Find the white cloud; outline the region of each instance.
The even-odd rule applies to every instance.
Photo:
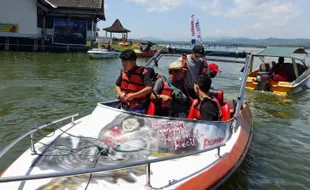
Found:
[[[233,0],[234,7],[222,7],[226,4],[221,5],[215,0],[213,0],[213,3],[209,3],[209,7],[213,7],[217,12],[216,16],[228,19],[227,22],[238,22],[237,26],[223,26],[218,28],[212,33],[208,31],[204,36],[208,36],[225,37],[225,36],[236,37],[263,38],[273,37],[286,38],[293,38],[301,36],[307,36],[309,33],[305,27],[305,25],[300,22],[301,16],[306,7],[297,7],[301,4],[294,3],[290,0]],[[207,9],[204,7],[200,8],[210,15],[214,15],[211,10],[212,8]]]
[[[243,37],[259,39],[267,38],[271,37],[284,38],[292,38],[305,37],[309,36],[310,32],[310,29],[306,31],[303,24],[286,24],[279,21],[280,22],[259,22],[244,26],[245,27],[231,28],[220,28],[216,29],[214,33],[209,33],[208,37],[209,36],[220,37]]]
[[[235,6],[235,7],[229,10],[224,16],[229,18],[244,17],[248,16],[257,17],[261,19],[265,19],[269,20],[270,18],[274,18],[280,16],[292,13],[295,11],[295,8],[291,2],[287,0],[281,0],[283,1],[277,0],[234,0]]]
[[[148,12],[160,12],[169,11],[176,8],[181,5],[182,5],[184,0],[128,0],[129,2],[133,2],[137,4],[139,4],[145,7]]]
[[[201,9],[204,11],[209,13],[210,15],[215,16],[220,15],[221,8],[221,4],[220,4],[219,0],[212,0],[212,2],[211,3],[203,4],[202,3]]]
[[[237,37],[260,38],[275,37],[284,38],[307,37],[310,35],[310,30],[308,27],[310,23],[308,19],[309,15],[308,10],[307,10],[310,0],[300,0],[296,1],[288,0],[127,0],[127,2],[133,3],[142,6],[149,12],[161,12],[174,10],[182,6],[187,7],[190,12],[200,16],[200,22],[202,26],[202,36],[204,37],[208,36],[219,37]],[[204,30],[205,22],[210,22],[211,18],[212,25],[209,30]],[[199,9],[208,15],[208,21],[199,13]],[[189,32],[180,32],[178,36],[190,36]]]

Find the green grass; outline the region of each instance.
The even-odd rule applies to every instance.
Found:
[[[124,46],[117,44],[119,43],[114,43],[110,46],[116,50],[121,51],[123,51],[127,49],[138,49],[133,45]],[[157,46],[157,50],[161,49],[163,46]],[[100,43],[99,42],[98,47],[101,47],[102,43]],[[138,45],[138,43],[134,43],[137,45]],[[106,46],[108,45],[106,44],[105,44]]]

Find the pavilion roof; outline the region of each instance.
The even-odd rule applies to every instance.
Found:
[[[119,33],[127,33],[131,31],[123,27],[120,21],[118,20],[120,19],[116,19],[114,23],[109,27],[102,29],[108,32]]]

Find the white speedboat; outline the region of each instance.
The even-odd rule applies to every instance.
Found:
[[[92,49],[88,51],[87,50],[87,54],[92,58],[97,59],[105,59],[118,58],[118,57],[120,53],[112,50],[102,49],[94,48],[96,49]]]
[[[76,189],[80,190],[89,189],[118,189],[177,189],[182,190],[197,189],[212,189],[216,188],[229,178],[240,165],[248,152],[252,139],[252,116],[248,105],[244,103],[244,94],[246,79],[246,72],[244,72],[239,92],[236,98],[237,102],[233,110],[230,105],[223,97],[219,97],[222,108],[223,116],[222,121],[201,121],[191,119],[191,109],[188,119],[152,116],[154,106],[150,104],[148,114],[144,115],[124,111],[119,109],[119,104],[117,100],[98,104],[91,114],[74,121],[75,114],[39,127],[30,131],[14,141],[0,152],[0,158],[25,137],[30,137],[31,147],[9,166],[0,176],[0,189],[19,189],[28,190],[51,189]],[[55,132],[38,141],[34,134],[43,128],[54,127]],[[56,127],[57,123],[67,121],[69,123],[61,127]],[[249,68],[249,61],[247,61],[245,71]]]

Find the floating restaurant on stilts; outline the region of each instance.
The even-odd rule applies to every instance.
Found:
[[[64,52],[81,51],[86,52],[96,39],[97,35],[97,23],[102,20],[105,21],[104,6],[104,0],[25,0],[21,1],[17,0],[3,0],[0,9],[0,51],[51,51]]]

